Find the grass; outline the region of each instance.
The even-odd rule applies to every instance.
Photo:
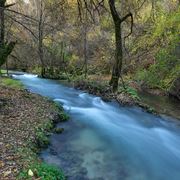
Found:
[[[23,89],[24,86],[23,85],[20,81],[5,77],[1,78],[3,77],[0,77],[0,85],[6,86],[17,89]]]
[[[34,163],[36,164],[32,164],[29,169],[22,172],[20,174],[18,178],[21,179],[32,179],[32,177],[37,178],[39,178],[43,180],[64,180],[66,179],[62,171],[60,171],[57,167],[50,165],[49,165],[45,163]]]
[[[7,70],[0,70],[0,74],[6,74],[7,72]]]
[[[29,145],[29,146],[18,149],[18,153],[21,157],[22,165],[23,163],[23,168],[21,172],[19,174],[16,179],[19,180],[37,179],[46,180],[65,180],[65,177],[63,173],[60,169],[55,166],[50,165],[39,160],[35,151],[36,148],[33,144]]]

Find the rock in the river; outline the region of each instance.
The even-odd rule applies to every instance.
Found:
[[[169,93],[170,95],[175,97],[180,100],[180,77],[178,77],[173,83],[169,91]]]

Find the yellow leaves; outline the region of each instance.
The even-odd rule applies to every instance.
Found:
[[[34,174],[30,168],[28,171],[28,175],[32,177],[34,176]]]
[[[45,37],[47,38],[43,39],[43,44],[47,45],[47,46],[53,43],[52,38],[50,37]]]
[[[3,161],[0,161],[0,169],[5,165]]]
[[[3,173],[4,177],[5,177],[9,176],[11,173],[11,171],[6,171]]]
[[[73,54],[71,58],[72,61],[76,61],[80,58],[74,54]]]

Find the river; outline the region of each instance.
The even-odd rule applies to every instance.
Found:
[[[66,130],[61,134],[53,134],[50,138],[51,143],[49,147],[41,152],[40,157],[47,163],[56,165],[64,170],[69,180],[180,180],[180,121],[170,118],[164,118],[150,114],[137,107],[124,107],[119,105],[114,102],[104,102],[100,98],[63,85],[56,81],[38,78],[37,76],[25,74],[26,75],[14,75],[14,78],[21,80],[27,89],[33,92],[50,98],[63,106],[66,112],[71,116],[69,122],[57,124]]]

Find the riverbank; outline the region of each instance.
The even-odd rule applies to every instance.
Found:
[[[84,78],[84,76],[77,76],[75,77],[69,74],[62,74],[61,76],[57,77],[47,77],[48,80],[48,78],[56,80],[65,85],[68,86],[75,87],[73,88],[79,89],[94,95],[99,96],[104,100],[107,101],[117,101],[120,105],[131,106],[137,106],[142,107],[144,111],[152,113],[156,115],[164,115],[172,117],[176,119],[180,119],[179,106],[180,108],[180,101],[174,96],[169,96],[167,92],[163,91],[160,89],[150,89],[146,88],[137,82],[126,76],[124,77],[124,81],[126,85],[126,89],[125,90],[120,82],[118,90],[115,94],[109,85],[109,82],[110,76],[106,75],[89,75],[87,79]],[[9,72],[14,74],[15,73],[18,75],[24,73],[18,72],[14,72],[9,71]]]
[[[111,87],[109,86],[107,82],[99,81],[80,80],[74,80],[73,83],[74,88],[78,89],[83,90],[91,94],[93,94],[99,96],[104,100],[109,101],[115,100],[116,101],[121,105],[130,106],[139,106],[143,108],[147,111],[153,113],[155,113],[155,110],[147,104],[143,103],[138,95],[138,93],[136,89],[132,87],[128,86],[127,86],[125,90],[122,86],[117,92],[113,92]]]
[[[37,154],[40,150],[42,148],[46,147],[49,143],[47,135],[50,135],[52,131],[56,131],[63,132],[56,129],[55,126],[56,123],[67,120],[67,116],[63,113],[63,109],[58,107],[52,102],[46,98],[39,95],[33,94],[24,89],[22,84],[18,81],[7,78],[0,78],[0,134],[0,179],[6,180],[7,179],[26,179],[30,178],[35,179],[43,176],[46,179],[51,176],[58,176],[64,179],[63,173],[59,170],[44,163],[39,159]]]
[[[124,89],[121,85],[116,93],[114,93],[111,88],[108,84],[108,81],[102,80],[93,80],[91,79],[87,80],[81,79],[79,80],[75,79],[71,84],[72,84],[74,88],[86,91],[86,92],[99,96],[104,100],[110,101],[114,100],[118,102],[120,105],[129,106],[138,106],[142,108],[146,111],[153,114],[160,115],[162,114],[173,117],[173,118],[180,119],[180,115],[178,112],[178,108],[180,105],[178,99],[173,98],[175,97],[170,97],[161,92],[162,93],[161,95],[159,90],[157,96],[157,91],[156,89],[154,93],[148,93],[143,91],[137,84],[132,82],[128,83],[127,84],[126,89]],[[147,94],[146,96],[143,94]],[[152,104],[152,100],[154,101]]]

